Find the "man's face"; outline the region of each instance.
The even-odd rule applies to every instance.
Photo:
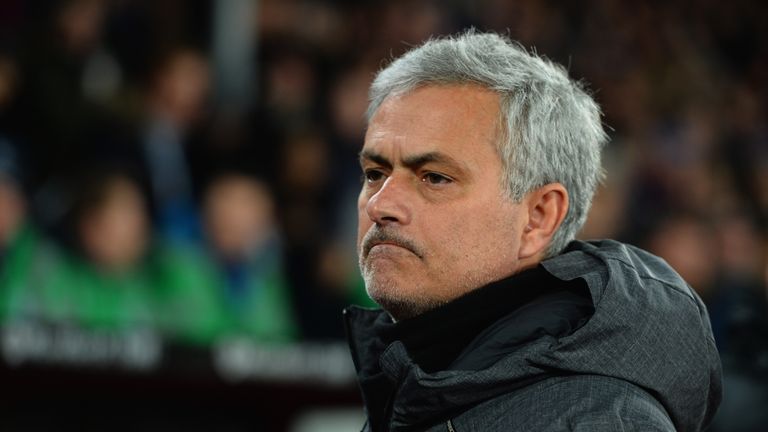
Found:
[[[525,224],[521,206],[508,198],[501,185],[502,164],[495,143],[498,135],[499,99],[495,93],[475,86],[426,86],[403,95],[387,98],[370,122],[361,156],[364,179],[358,202],[358,250],[359,262],[369,295],[397,319],[409,318],[452,300],[474,289],[513,274],[519,269],[518,255],[521,233]]]

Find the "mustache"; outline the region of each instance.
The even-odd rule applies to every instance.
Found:
[[[362,256],[366,257],[374,246],[382,243],[393,244],[403,248],[407,249],[416,255],[417,257],[422,258],[423,256],[420,250],[412,241],[393,231],[379,228],[374,227],[370,230],[366,234],[361,245]]]

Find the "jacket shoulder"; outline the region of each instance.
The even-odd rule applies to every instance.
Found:
[[[661,404],[651,395],[637,386],[616,378],[594,375],[574,375],[570,376],[549,378],[514,392],[500,396],[482,403],[451,420],[454,431],[534,431],[553,432],[557,431],[610,432],[619,430],[628,432],[635,431],[667,432],[675,430],[672,422]]]
[[[578,277],[584,277],[598,269],[605,271],[607,276],[612,271],[611,263],[619,263],[624,270],[633,274],[637,279],[654,280],[673,288],[677,289],[692,298],[692,294],[686,283],[663,259],[637,247],[612,240],[602,240],[589,242],[573,241],[565,252],[542,263],[550,272],[563,279],[572,279]]]

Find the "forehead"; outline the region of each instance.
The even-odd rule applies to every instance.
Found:
[[[385,100],[371,119],[366,135],[365,148],[388,146],[395,144],[408,144],[402,150],[416,151],[472,152],[490,150],[496,151],[495,141],[499,135],[500,104],[499,97],[495,92],[476,85],[433,85],[418,88],[404,94],[390,96]]]

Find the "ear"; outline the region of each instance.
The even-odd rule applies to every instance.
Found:
[[[569,198],[565,187],[559,183],[550,183],[530,192],[524,199],[528,213],[528,223],[523,229],[518,259],[523,260],[530,260],[537,262],[542,258],[554,234],[564,219],[569,206]]]

